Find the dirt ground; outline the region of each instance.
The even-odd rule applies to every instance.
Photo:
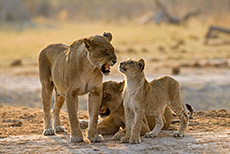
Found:
[[[169,153],[230,153],[230,113],[226,109],[203,111],[197,111],[194,115],[194,119],[190,119],[189,126],[187,130],[187,135],[183,138],[173,138],[172,135],[174,131],[178,128],[178,120],[175,116],[169,129],[160,133],[159,137],[151,139],[143,138],[142,136],[142,143],[137,145],[123,144],[119,141],[113,140],[111,135],[104,136],[105,140],[104,142],[95,143],[91,143],[85,138],[83,143],[73,143],[69,142],[70,127],[68,121],[68,116],[66,112],[62,111],[61,114],[61,121],[66,129],[66,133],[60,133],[54,136],[42,136],[43,126],[43,113],[41,109],[33,108],[22,108],[1,106],[0,111],[0,153],[115,153],[113,154],[122,152],[129,153],[150,153],[154,152]],[[84,133],[87,126],[88,115],[86,111],[79,111],[79,117],[81,120],[81,127]]]
[[[172,134],[178,127],[178,119],[174,118],[169,130],[162,131],[158,138],[149,139],[142,137],[142,143],[137,145],[123,144],[119,141],[112,139],[112,135],[104,136],[105,142],[91,143],[86,139],[81,143],[73,143],[69,142],[69,138],[70,128],[67,114],[64,106],[61,115],[61,120],[63,125],[66,129],[66,133],[60,133],[53,136],[43,136],[43,117],[42,106],[40,96],[40,85],[38,76],[37,55],[35,59],[27,58],[22,58],[22,63],[17,65],[12,66],[11,61],[6,60],[0,64],[0,153],[102,153],[159,153],[230,153],[230,97],[229,93],[230,89],[230,53],[228,44],[220,45],[214,45],[204,44],[202,37],[187,32],[175,39],[174,28],[169,43],[161,43],[168,39],[168,34],[156,35],[157,39],[150,37],[145,47],[140,41],[138,46],[133,46],[136,42],[137,38],[130,36],[134,41],[125,41],[121,39],[117,50],[119,61],[123,61],[130,57],[136,59],[143,57],[146,61],[146,76],[149,81],[163,75],[170,75],[180,82],[183,102],[191,104],[195,110],[194,119],[190,119],[190,123],[187,131],[187,135],[183,138],[173,138]],[[87,107],[87,95],[79,98],[79,116],[81,120],[81,126],[84,133],[87,126],[88,114],[84,111]],[[104,81],[111,80],[120,81],[125,78],[118,72],[118,68],[119,62],[112,69],[110,76],[104,77]],[[25,50],[28,54],[32,51],[37,52],[41,49],[39,45],[39,49]],[[157,42],[153,44],[151,40],[162,40],[162,42]],[[167,39],[158,39],[159,36],[167,36]],[[46,43],[51,41],[36,38],[36,40],[42,40]],[[147,34],[137,32],[138,35],[133,35],[139,38],[139,34]],[[191,34],[195,36],[195,39],[191,39]],[[18,37],[22,38],[21,33]],[[179,41],[180,37],[184,39]],[[30,35],[33,37],[38,35]],[[28,40],[28,36],[24,37]]]

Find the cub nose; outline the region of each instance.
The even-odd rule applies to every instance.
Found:
[[[117,61],[115,60],[114,60],[112,61],[114,65]]]

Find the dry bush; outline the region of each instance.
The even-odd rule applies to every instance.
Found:
[[[10,22],[15,21],[19,22],[28,21],[30,19],[30,15],[28,11],[24,6],[24,5],[21,0],[0,0],[0,21],[6,21]]]

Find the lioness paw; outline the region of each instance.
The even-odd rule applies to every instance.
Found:
[[[126,135],[125,134],[124,132],[120,132],[120,131],[116,133],[113,137],[113,139],[119,140]]]
[[[71,136],[70,139],[71,142],[83,142],[83,137],[82,136],[76,137],[78,136]]]
[[[65,132],[66,131],[64,127],[65,126],[56,126],[55,131],[58,132]]]
[[[140,137],[130,137],[129,142],[131,144],[140,144],[141,142],[141,141]]]
[[[184,134],[183,133],[175,132],[173,135],[173,137],[184,137]]]
[[[129,138],[131,137],[122,137],[121,140],[122,143],[129,143]]]
[[[147,132],[144,136],[146,138],[153,138],[157,136],[157,134],[151,132]]]
[[[55,135],[55,130],[52,128],[48,129],[45,129],[43,132],[44,135],[46,136],[51,135]]]
[[[100,142],[104,140],[103,136],[100,134],[98,135],[94,136],[96,137],[91,137],[87,136],[88,139],[92,142]]]

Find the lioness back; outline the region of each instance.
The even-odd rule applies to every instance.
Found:
[[[39,55],[39,61],[41,61],[45,60],[44,58],[50,62],[51,62],[57,59],[58,56],[64,56],[67,51],[68,51],[69,47],[69,46],[62,44],[52,44],[43,49],[42,50]],[[39,64],[41,64],[40,62]]]

